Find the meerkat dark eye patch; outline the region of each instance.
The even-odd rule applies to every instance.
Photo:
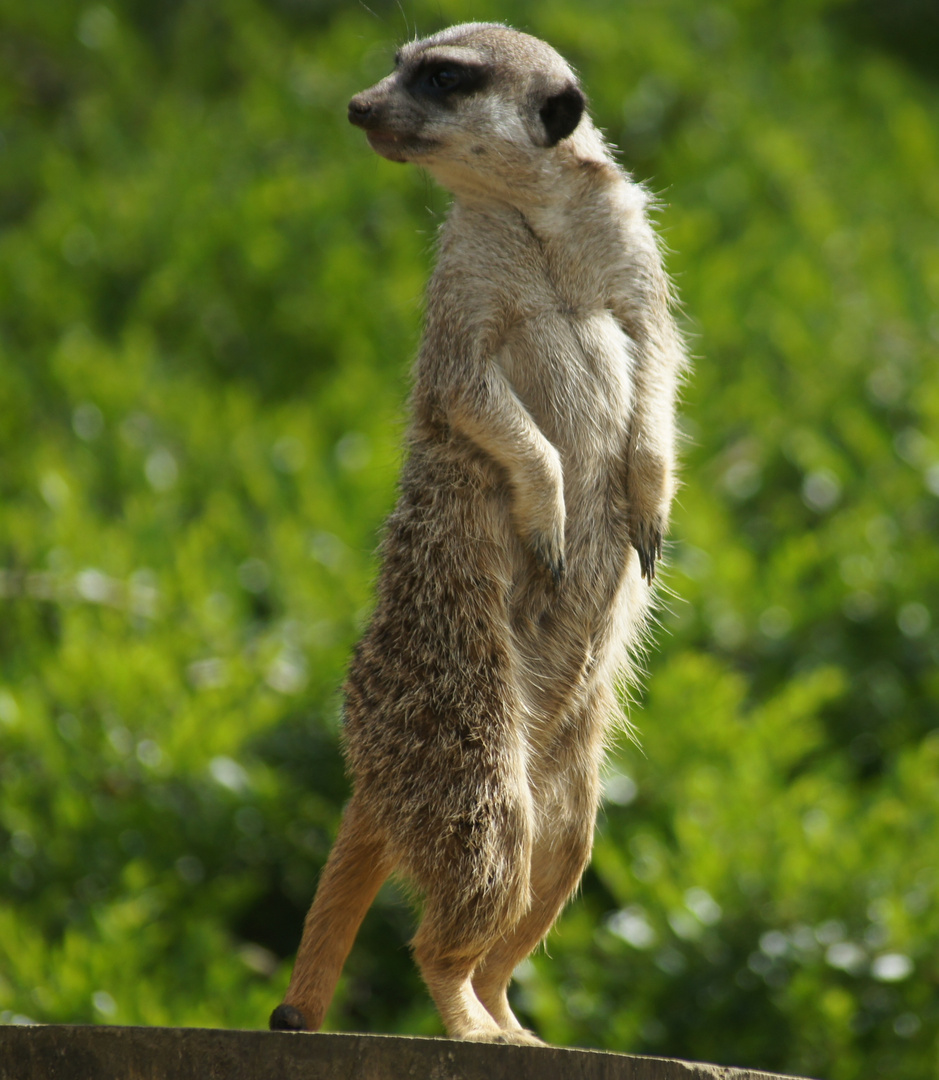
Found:
[[[489,70],[485,66],[438,60],[427,60],[420,63],[406,85],[411,93],[443,100],[449,97],[466,96],[480,90],[489,82]]]
[[[539,112],[548,140],[548,145],[553,146],[573,133],[580,121],[585,107],[585,99],[581,90],[575,85],[571,84],[561,91],[548,97],[541,106]]]

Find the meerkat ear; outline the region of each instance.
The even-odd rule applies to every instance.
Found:
[[[538,112],[545,129],[549,146],[553,146],[573,133],[580,121],[585,107],[585,98],[583,92],[572,82],[560,91],[546,98]]]

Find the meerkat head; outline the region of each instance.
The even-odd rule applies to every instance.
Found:
[[[396,56],[395,71],[373,87],[355,96],[349,104],[349,120],[366,131],[371,148],[391,161],[416,163],[428,168],[449,188],[489,186],[501,180],[503,185],[523,182],[542,172],[546,157],[584,123],[585,97],[572,70],[559,54],[540,40],[498,24],[460,25],[402,47]]]

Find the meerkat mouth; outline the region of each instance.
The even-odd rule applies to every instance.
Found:
[[[380,153],[384,153],[388,151],[395,151],[403,149],[404,140],[402,137],[390,132],[377,130],[366,131],[367,141],[372,148]]]
[[[434,141],[413,136],[401,135],[385,130],[371,130],[366,132],[367,140],[370,146],[375,152],[391,161],[403,162],[412,160],[430,153],[437,144]]]

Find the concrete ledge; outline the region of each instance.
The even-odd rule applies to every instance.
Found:
[[[596,1051],[465,1043],[439,1039],[341,1034],[319,1034],[167,1028],[50,1025],[46,1026],[0,1026],[0,1080],[775,1080],[771,1073]]]

